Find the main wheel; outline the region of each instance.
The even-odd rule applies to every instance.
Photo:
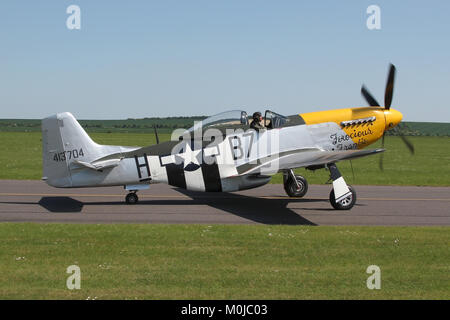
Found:
[[[308,185],[307,181],[304,177],[299,175],[295,175],[296,181],[297,179],[298,187],[297,185],[290,175],[288,175],[288,176],[284,178],[284,188],[289,197],[302,197],[307,193],[308,189]]]
[[[138,201],[138,197],[136,193],[132,192],[130,193],[128,193],[125,199],[127,204],[136,204]]]
[[[349,189],[351,193],[352,194],[340,201],[341,202],[336,203],[334,190],[333,189],[330,193],[329,200],[334,209],[339,210],[350,210],[354,205],[356,201],[356,193],[354,189],[350,186],[348,186]]]

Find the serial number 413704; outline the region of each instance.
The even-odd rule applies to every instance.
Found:
[[[82,148],[81,149],[77,149],[71,150],[55,153],[53,160],[57,162],[64,161],[72,159],[76,159],[77,158],[85,156]]]

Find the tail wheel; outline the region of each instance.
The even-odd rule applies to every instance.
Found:
[[[138,197],[136,193],[134,192],[132,192],[128,194],[127,195],[125,199],[127,204],[136,204],[138,201]]]
[[[307,193],[308,189],[308,185],[307,181],[304,177],[299,175],[295,175],[295,177],[297,181],[297,184],[289,175],[288,177],[283,180],[285,180],[284,184],[284,188],[289,197],[302,197]]]
[[[333,189],[330,193],[329,200],[334,209],[339,210],[349,210],[353,207],[356,202],[356,193],[354,189],[350,186],[348,186],[349,189],[351,193],[352,194],[340,201],[341,202],[336,203],[334,190]]]

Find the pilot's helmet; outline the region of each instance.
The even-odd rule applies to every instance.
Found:
[[[253,119],[259,121],[262,116],[263,115],[259,112],[255,112],[253,115]]]

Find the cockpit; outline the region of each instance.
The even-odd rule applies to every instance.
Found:
[[[238,129],[236,128],[248,129],[250,125],[253,120],[248,115],[246,111],[238,110],[233,110],[224,112],[211,116],[207,118],[202,121],[198,122],[192,127],[187,131],[191,132],[196,130],[200,130],[204,131],[209,128],[215,128],[219,129],[228,128]],[[284,126],[289,120],[288,118],[282,115],[269,110],[266,110],[262,121],[265,128],[270,129],[279,128]]]

